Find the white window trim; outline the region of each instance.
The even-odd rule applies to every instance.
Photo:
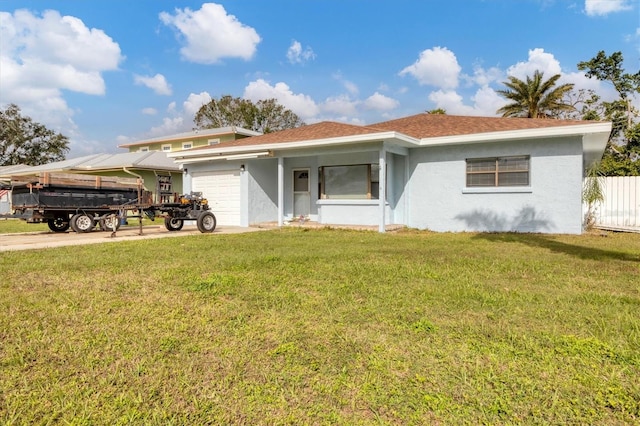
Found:
[[[462,194],[490,194],[494,193],[498,194],[517,193],[532,193],[533,191],[532,186],[523,186],[519,187],[515,186],[511,187],[505,187],[466,187],[462,189]]]
[[[150,151],[149,146],[142,146],[144,147],[139,147],[138,153],[139,152],[146,152]]]
[[[183,142],[182,145],[182,149],[189,149],[193,148],[193,142]]]
[[[511,155],[509,156],[501,156],[482,158],[469,158],[465,160],[465,186],[462,193],[489,193],[530,192],[531,184],[531,155]],[[497,186],[498,181],[497,181],[500,171],[498,168],[494,171],[496,179],[496,185],[486,186],[467,186],[466,182],[470,172],[466,169],[469,161],[489,159],[498,161],[499,159],[516,158],[518,157],[526,157],[528,161],[527,167],[528,181],[528,185],[524,186],[514,185]],[[526,189],[523,191],[517,190],[519,189]],[[526,190],[528,187],[529,191]],[[481,191],[476,191],[478,189]]]
[[[161,149],[161,151],[166,152],[170,152],[172,149],[172,145],[170,144],[162,144]],[[165,149],[165,148],[170,148],[166,150]]]

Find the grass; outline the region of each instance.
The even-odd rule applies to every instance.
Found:
[[[29,223],[20,219],[0,219],[0,234],[18,233],[39,232],[45,231],[50,232],[50,230],[46,222],[38,223]],[[162,218],[156,218],[154,222],[147,218],[143,218],[143,226],[164,226]],[[133,218],[128,220],[127,226],[134,227],[139,226],[139,222],[137,218]],[[70,230],[67,232],[74,232]]]
[[[44,231],[49,231],[48,225],[45,223],[28,223],[25,221],[18,219],[0,219],[0,234],[11,233],[39,232]]]
[[[206,235],[0,254],[0,422],[4,424],[265,424],[627,424],[640,422],[640,237],[634,234],[563,236],[496,234],[441,234],[408,231],[394,234],[354,231],[288,229],[236,235]]]

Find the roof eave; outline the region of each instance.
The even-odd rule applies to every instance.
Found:
[[[224,155],[247,153],[259,151],[279,151],[295,149],[302,149],[328,147],[339,145],[376,142],[394,142],[402,146],[418,146],[419,140],[397,132],[380,132],[361,135],[351,136],[347,136],[301,141],[272,143],[226,147],[214,147],[207,149],[200,149],[188,151],[179,151],[167,153],[168,157],[172,158],[179,163],[184,159],[195,159],[199,157],[206,157],[206,161],[213,160],[212,156],[220,155],[222,159]]]
[[[588,124],[540,128],[503,131],[482,133],[424,138],[420,140],[419,146],[434,146],[464,144],[494,142],[525,139],[534,139],[554,137],[581,136],[592,134],[606,133],[608,135],[611,130],[611,122],[591,122]]]
[[[239,127],[231,126],[213,129],[208,129],[197,132],[184,133],[177,135],[168,135],[165,137],[160,137],[124,144],[117,145],[120,148],[127,148],[165,142],[167,143],[180,141],[182,140],[187,141],[195,138],[224,135],[229,134],[236,134],[244,136],[260,136],[262,133]],[[205,131],[207,130],[212,130],[209,132]]]

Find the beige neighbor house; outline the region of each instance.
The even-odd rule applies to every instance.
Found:
[[[153,151],[172,152],[186,150],[199,147],[214,146],[228,142],[235,141],[249,137],[262,135],[262,133],[234,126],[218,128],[198,130],[150,139],[138,141],[126,144],[121,144],[117,147],[127,149],[131,152],[142,152]]]

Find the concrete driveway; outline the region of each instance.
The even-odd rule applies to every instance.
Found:
[[[222,226],[217,227],[212,234],[201,234],[195,225],[185,225],[181,231],[170,232],[163,226],[150,225],[144,226],[142,236],[137,226],[121,227],[113,238],[110,232],[96,231],[88,233],[76,233],[71,231],[62,233],[58,233],[47,231],[39,232],[8,234],[0,234],[0,252],[9,251],[49,248],[74,245],[108,243],[123,241],[134,241],[144,239],[171,238],[189,235],[202,235],[213,236],[223,234],[251,232],[265,230],[260,228],[253,228]]]

